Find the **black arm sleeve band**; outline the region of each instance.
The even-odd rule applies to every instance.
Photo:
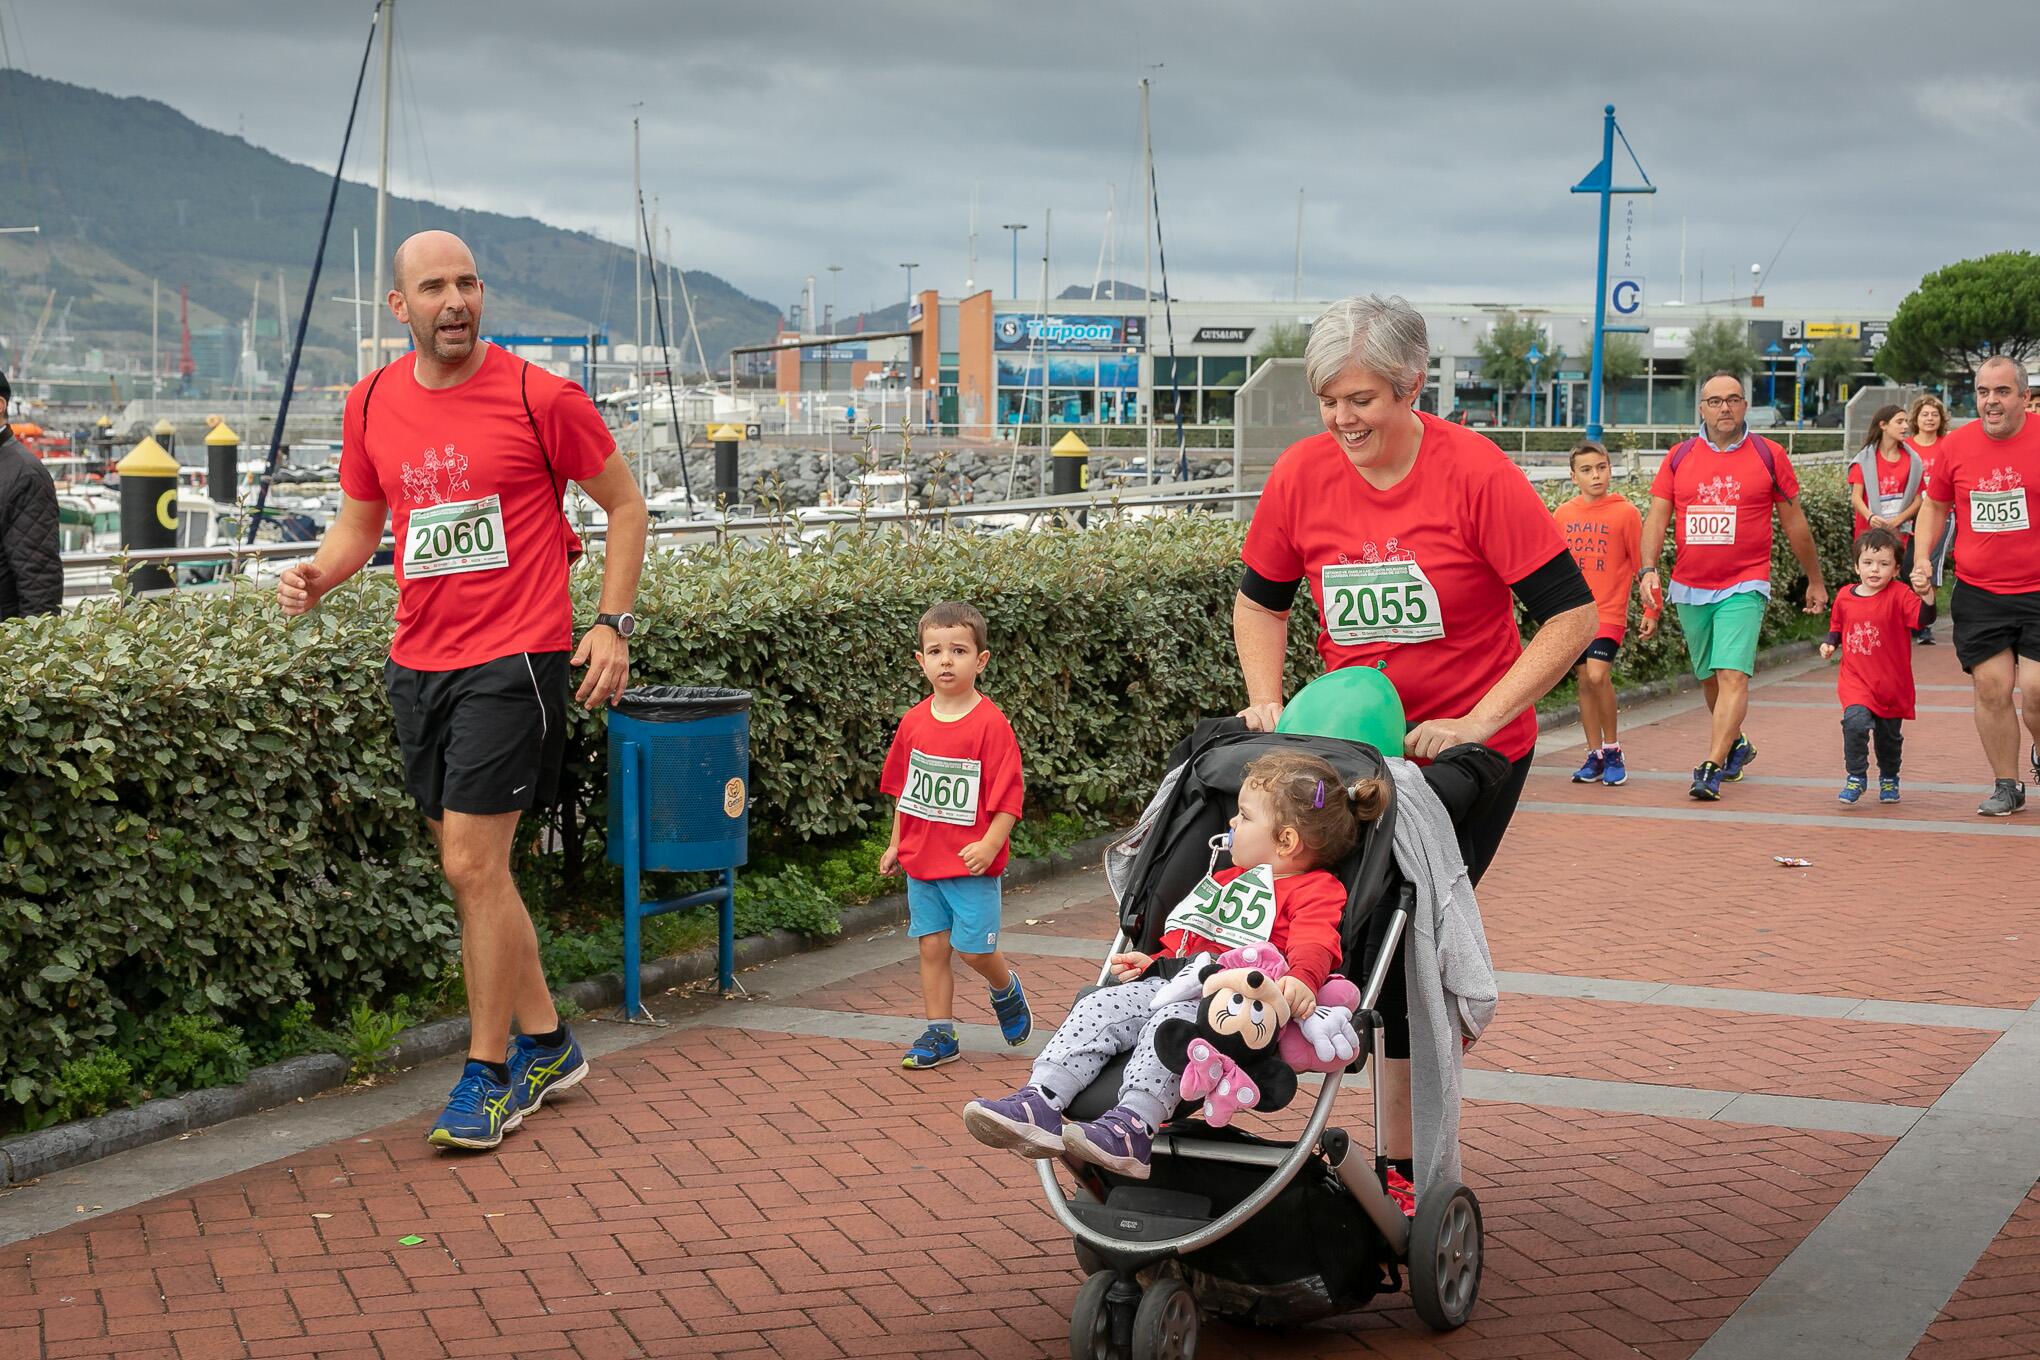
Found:
[[[1559,614],[1580,606],[1594,604],[1592,593],[1569,550],[1562,550],[1526,577],[1511,584],[1511,590],[1534,620],[1540,625]]]
[[[1927,599],[1922,601],[1920,616],[1920,628],[1930,627],[1937,619],[1937,603],[1933,600]]]
[[[1290,610],[1301,582],[1300,578],[1284,582],[1271,581],[1257,573],[1252,567],[1245,566],[1238,592],[1252,602],[1274,612],[1282,613]]]
[[[1830,628],[1824,639],[1827,646],[1839,646],[1841,641],[1841,635],[1839,631]],[[1928,621],[1924,610],[1922,616],[1923,626]]]

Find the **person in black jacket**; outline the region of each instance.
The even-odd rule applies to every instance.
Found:
[[[20,616],[58,612],[62,602],[63,576],[59,548],[58,508],[53,480],[39,459],[13,436],[3,417],[12,392],[4,374],[0,374],[0,621]]]

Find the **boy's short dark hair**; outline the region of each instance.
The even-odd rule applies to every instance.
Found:
[[[1570,451],[1569,458],[1569,471],[1577,471],[1577,459],[1584,454],[1596,453],[1608,458],[1608,452],[1604,445],[1594,440],[1583,440]]]
[[[1859,559],[1866,550],[1887,550],[1892,553],[1894,562],[1902,561],[1903,551],[1900,540],[1894,532],[1887,527],[1873,526],[1856,536],[1852,545],[1851,562]]]
[[[916,633],[917,647],[923,644],[926,631],[931,628],[969,627],[972,631],[975,650],[981,652],[987,651],[987,624],[982,614],[970,603],[959,601],[942,601],[930,607],[920,618]]]

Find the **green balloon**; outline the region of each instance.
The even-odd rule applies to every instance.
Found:
[[[1308,684],[1292,698],[1282,711],[1275,730],[1339,738],[1370,744],[1386,756],[1401,756],[1406,728],[1404,708],[1396,688],[1383,671],[1372,666],[1354,665],[1331,671]]]

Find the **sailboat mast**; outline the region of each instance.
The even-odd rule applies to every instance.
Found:
[[[633,445],[635,453],[634,461],[641,493],[645,485],[644,456],[644,425],[646,417],[644,390],[643,347],[644,338],[643,291],[644,260],[643,253],[640,135],[640,119],[633,117],[633,199],[631,217],[633,248],[635,301],[634,310],[634,350],[633,383],[635,417]]]
[[[1155,480],[1155,441],[1153,317],[1153,196],[1152,151],[1149,116],[1149,81],[1145,77],[1139,82],[1142,152],[1142,187],[1144,230],[1144,299],[1145,321],[1143,335],[1146,362],[1142,369],[1147,389],[1145,407],[1145,462],[1146,479],[1151,485]]]
[[[383,270],[388,259],[387,224],[388,171],[392,112],[392,85],[395,0],[380,0],[379,21],[382,27],[381,115],[373,261],[374,296],[372,300],[371,358],[369,367],[380,367],[386,289]]]
[[[1298,193],[1294,274],[1293,291],[1293,302],[1300,302],[1303,267],[1303,241],[1305,190],[1301,186]]]

